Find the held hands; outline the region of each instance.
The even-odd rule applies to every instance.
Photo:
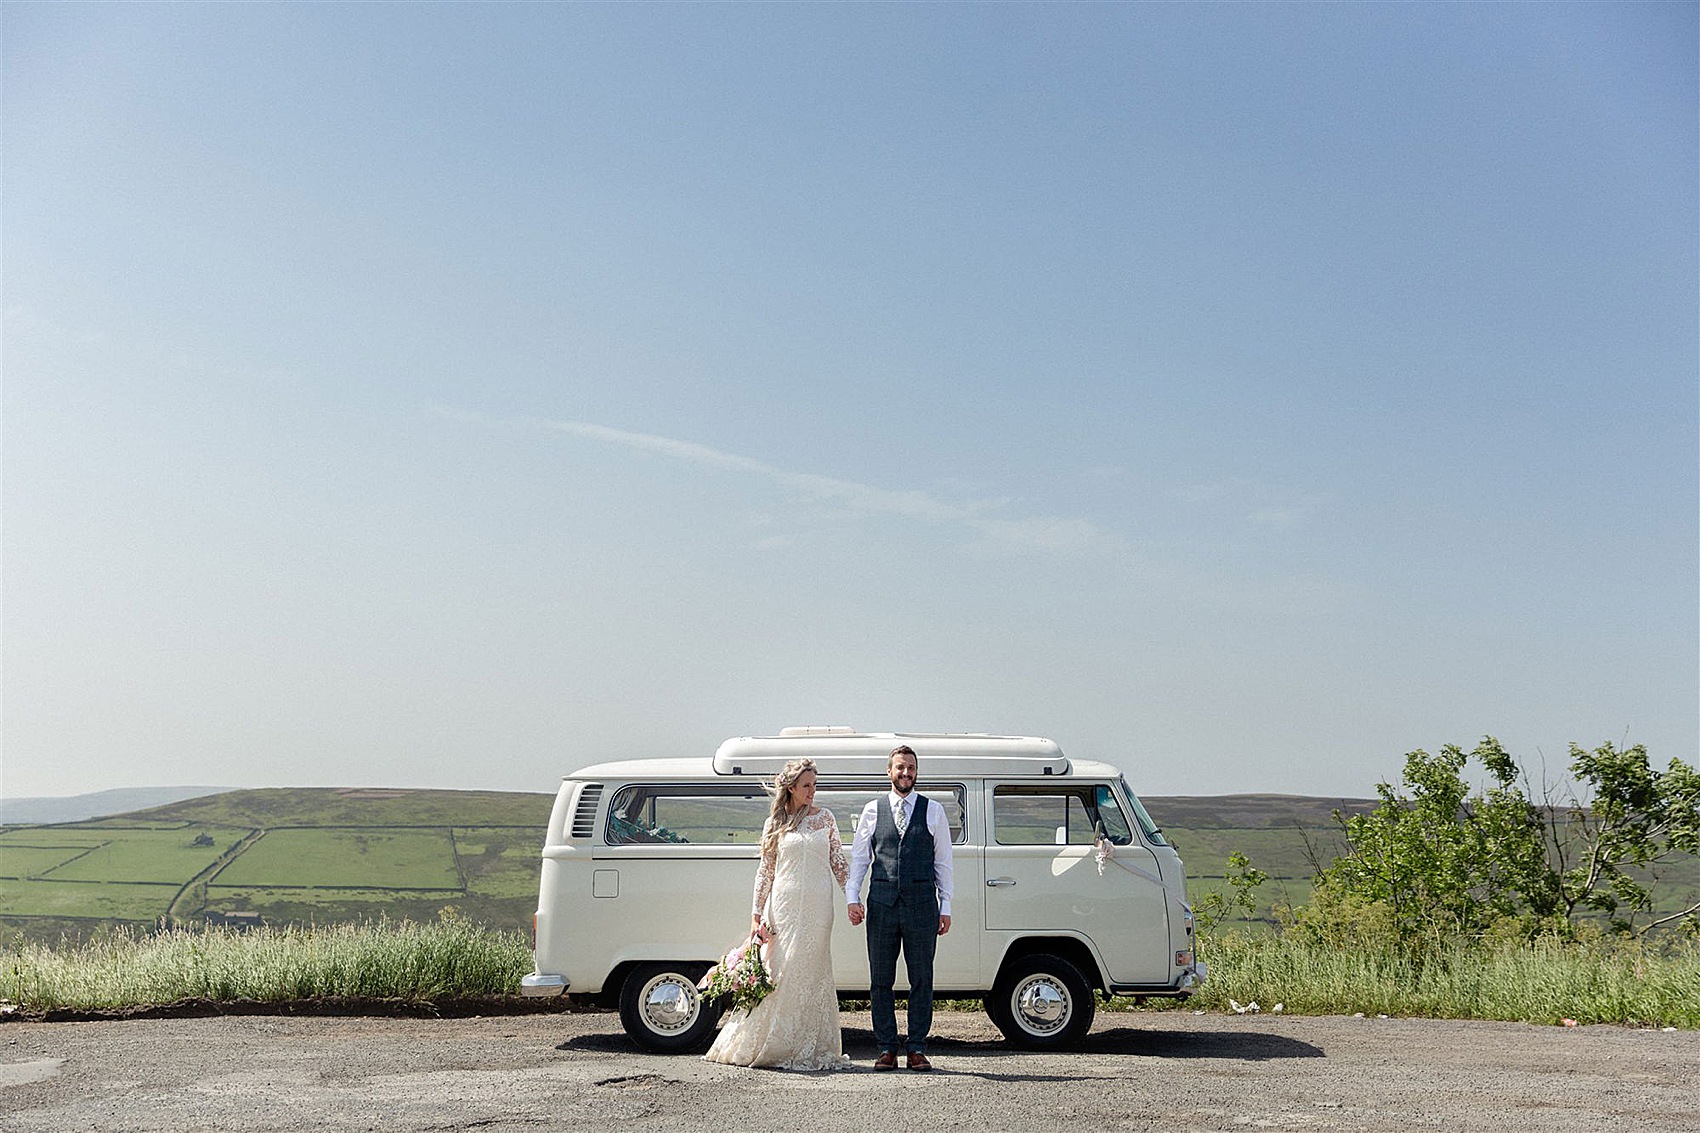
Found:
[[[865,907],[861,904],[852,904],[847,907],[849,920],[852,926],[860,926],[865,918]],[[951,922],[951,916],[947,914],[941,914],[939,920],[938,935],[942,936],[950,932]]]

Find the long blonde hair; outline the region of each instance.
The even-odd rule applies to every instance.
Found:
[[[812,772],[818,773],[815,762],[809,758],[799,758],[787,762],[775,778],[769,791],[772,797],[770,812],[761,841],[762,854],[774,852],[783,834],[797,830],[806,816],[806,807],[793,805],[791,792],[803,773]]]

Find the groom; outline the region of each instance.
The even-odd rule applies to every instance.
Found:
[[[898,1046],[894,989],[897,959],[901,950],[909,977],[907,1049],[907,1068],[920,1072],[932,1069],[925,1052],[932,1018],[934,956],[938,937],[950,931],[953,885],[951,833],[943,809],[914,790],[918,767],[915,752],[905,744],[894,749],[887,760],[892,791],[867,803],[856,827],[846,888],[850,924],[867,922],[872,1024],[880,1052],[873,1069],[881,1071],[896,1070]],[[864,878],[869,878],[867,908],[860,902]]]

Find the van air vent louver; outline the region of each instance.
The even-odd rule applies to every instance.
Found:
[[[602,784],[587,784],[582,788],[578,798],[571,826],[571,837],[576,838],[588,838],[594,836],[596,814],[604,788]]]

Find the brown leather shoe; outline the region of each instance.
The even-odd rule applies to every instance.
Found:
[[[907,1068],[912,1071],[929,1071],[933,1068],[926,1056],[918,1052],[909,1052],[907,1056]]]
[[[895,1052],[885,1051],[878,1056],[874,1063],[874,1070],[879,1071],[893,1071],[898,1068]]]

